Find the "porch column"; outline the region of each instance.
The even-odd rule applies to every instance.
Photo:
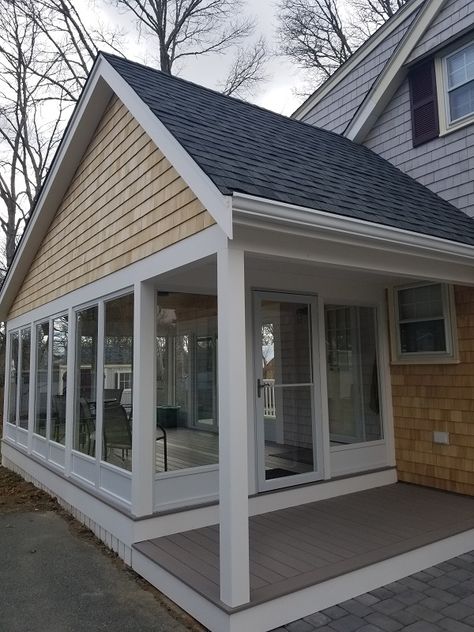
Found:
[[[249,601],[249,545],[248,522],[248,487],[246,367],[245,293],[244,274],[244,251],[229,245],[217,253],[218,316],[218,370],[219,404],[219,504],[220,526],[220,596],[222,601],[233,608]]]
[[[151,284],[136,282],[134,288],[133,392],[132,457],[132,512],[136,517],[151,514],[153,510],[154,475],[156,412],[154,404],[155,396],[155,323],[156,301],[155,290]]]

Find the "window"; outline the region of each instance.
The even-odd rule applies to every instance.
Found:
[[[76,313],[76,363],[74,409],[74,429],[73,448],[78,451],[95,457],[95,411],[97,387],[97,363],[98,341],[98,306],[93,306]]]
[[[36,368],[34,432],[40,436],[47,437],[51,440],[64,445],[65,441],[66,380],[68,333],[68,318],[66,314],[40,323],[36,325]]]
[[[18,382],[19,373],[18,369],[19,351],[19,334],[18,331],[10,334],[10,346],[9,369],[9,393],[8,408],[7,421],[12,424],[16,424],[17,420],[17,404]]]
[[[470,115],[474,115],[474,42],[470,44],[446,57],[446,84],[448,101],[449,123],[456,121]]]
[[[382,439],[382,428],[379,398],[379,390],[376,310],[372,307],[337,305],[326,305],[325,310],[326,344],[327,358],[327,380],[330,440],[332,446],[373,441]]]
[[[436,69],[438,89],[438,99],[440,114],[440,124],[441,132],[446,132],[474,122],[474,42],[472,41],[439,58],[436,61]]]
[[[454,304],[451,287],[443,284],[424,284],[394,288],[391,298],[392,304],[392,353],[394,362],[444,362],[456,360],[456,347],[452,327],[454,320]]]
[[[216,296],[160,292],[157,297],[156,330],[156,384],[157,422],[156,466],[158,472],[196,467],[218,463],[217,374],[217,300]]]

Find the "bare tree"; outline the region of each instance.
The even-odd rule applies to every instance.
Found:
[[[279,5],[280,14],[278,35],[280,52],[288,57],[301,67],[314,73],[312,89],[327,78],[352,55],[359,45],[394,14],[408,0],[348,0],[344,4],[342,0],[280,0]]]
[[[242,47],[243,41],[255,32],[255,24],[252,19],[244,17],[234,17],[243,15],[243,0],[113,0],[117,6],[122,7],[133,15],[140,35],[151,37],[158,42],[159,68],[167,74],[175,74],[176,62],[190,56],[194,57],[212,53],[223,53],[237,46],[236,57],[232,64],[229,76],[223,85],[227,94],[250,89],[262,78],[266,54],[263,39],[246,49]]]
[[[64,105],[61,95],[57,96],[54,121],[49,122],[45,112],[49,98],[45,80],[40,71],[37,57],[40,35],[36,24],[26,18],[15,2],[0,0],[0,216],[0,226],[5,236],[5,249],[6,265],[11,263],[17,240],[42,182],[45,171],[59,138]]]
[[[394,16],[397,11],[408,1],[406,0],[349,0],[349,4],[354,10],[356,18],[356,25],[365,36],[369,36],[389,19]]]
[[[281,0],[279,5],[280,17],[280,23],[278,31],[278,39],[281,52],[302,67],[315,72],[317,79],[322,80],[330,76],[334,70],[347,60],[353,52],[353,44],[354,36],[343,20],[337,0]]]
[[[222,93],[228,96],[232,95],[236,96],[245,97],[253,93],[255,89],[259,84],[266,79],[265,70],[265,66],[268,57],[265,39],[261,38],[248,48],[239,48],[230,68],[228,75],[225,81],[219,85]]]

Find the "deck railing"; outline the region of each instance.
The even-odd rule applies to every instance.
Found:
[[[276,418],[275,390],[274,387],[275,379],[263,379],[262,381],[265,386],[263,389],[264,409],[264,417],[271,418]]]

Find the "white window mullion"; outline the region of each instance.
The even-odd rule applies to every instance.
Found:
[[[30,330],[30,380],[28,414],[28,453],[31,454],[32,450],[35,419],[35,399],[37,387],[37,376],[36,372],[37,366],[37,355],[36,351],[37,339],[37,328],[34,324]]]
[[[20,396],[21,391],[22,363],[22,331],[21,328],[18,332],[17,367],[17,387],[15,407],[15,424],[18,428],[19,424]]]
[[[65,437],[65,474],[69,477],[71,470],[71,466],[74,425],[74,401],[76,373],[76,314],[71,307],[68,312],[68,331],[67,364],[66,399],[65,414],[66,418]]]
[[[105,306],[104,301],[100,301],[98,305],[97,359],[96,360],[97,364],[96,399],[96,415],[95,432],[97,472],[96,479],[96,486],[100,486],[100,465],[102,457],[103,417],[104,369],[104,342],[105,320]]]
[[[47,378],[47,392],[46,411],[47,415],[46,424],[46,439],[49,445],[51,429],[51,410],[52,388],[52,368],[53,346],[53,320],[49,318],[48,325],[48,355]]]

